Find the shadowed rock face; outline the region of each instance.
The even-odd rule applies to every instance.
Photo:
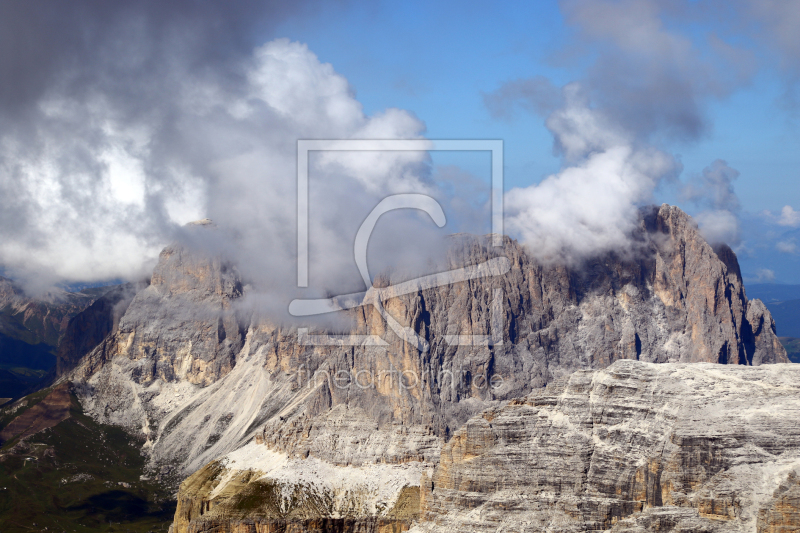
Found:
[[[509,272],[434,288],[424,288],[386,300],[385,307],[394,318],[423,337],[431,348],[424,352],[398,338],[371,305],[351,310],[353,334],[382,336],[387,346],[311,346],[298,341],[298,330],[257,320],[236,318],[235,308],[244,291],[235,267],[218,258],[209,258],[178,245],[163,250],[150,285],[136,294],[114,330],[69,375],[86,412],[103,422],[121,425],[146,437],[151,466],[174,481],[257,437],[274,450],[302,457],[313,456],[338,465],[438,461],[440,445],[471,417],[502,401],[520,397],[580,370],[603,368],[622,358],[651,362],[705,362],[750,365],[788,361],[775,333],[773,320],[761,302],[747,300],[734,253],[724,246],[714,250],[700,235],[692,219],[677,208],[666,206],[644,210],[633,249],[570,266],[539,264],[516,242],[506,238],[502,247],[492,247],[488,238],[454,237],[447,269],[475,265],[503,255],[511,263]],[[493,322],[503,344],[452,345],[447,336],[491,335]],[[499,296],[499,313],[492,313],[494,296]],[[377,281],[384,286],[394,281],[390,278]]]
[[[10,280],[0,276],[0,335],[19,340],[31,345],[41,344],[54,348],[63,334],[71,318],[82,311],[94,301],[95,297],[87,293],[71,293],[55,290],[35,298],[28,297],[22,289]],[[15,361],[18,366],[26,366]],[[3,363],[2,358],[0,353],[0,363]]]
[[[126,311],[136,293],[145,288],[147,283],[127,283],[112,288],[83,311],[69,321],[58,347],[57,356],[57,375],[61,376],[76,366],[84,356],[105,340],[107,336],[117,331],[120,319]]]
[[[620,532],[667,531],[796,531],[800,526],[797,509],[800,444],[800,367],[789,365],[755,367],[676,364],[656,365],[620,360],[604,371],[578,371],[569,378],[469,420],[444,447],[433,477],[422,480],[422,531],[494,532],[513,524],[516,531],[607,531]]]

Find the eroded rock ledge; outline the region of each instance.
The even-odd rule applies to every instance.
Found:
[[[441,461],[431,479],[423,479],[421,531],[505,531],[504,527],[514,525],[513,531],[716,532],[729,531],[780,532],[800,530],[797,509],[792,506],[797,500],[800,465],[800,366],[780,365],[749,368],[702,364],[651,364],[620,360],[604,371],[577,371],[569,379],[473,418],[442,448]]]
[[[299,532],[390,533],[407,531],[420,516],[420,478],[432,472],[432,466],[417,462],[352,466],[339,466],[311,457],[300,459],[270,450],[262,444],[252,443],[206,466],[181,483],[172,533],[228,532],[243,533]]]
[[[291,458],[255,442],[211,464],[184,481],[173,533],[198,532],[340,531],[345,532],[444,532],[671,532],[745,532],[774,533],[800,530],[800,365],[785,364],[750,367],[709,364],[655,364],[622,359],[604,370],[577,372],[527,396],[487,410],[469,420],[442,448],[438,464],[336,466],[316,458]]]

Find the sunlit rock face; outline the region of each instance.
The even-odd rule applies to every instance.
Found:
[[[754,366],[674,363],[654,364],[622,359],[603,370],[577,372],[528,395],[485,410],[465,423],[441,449],[440,459],[431,464],[418,461],[341,466],[313,457],[292,456],[267,448],[259,439],[206,465],[182,483],[172,533],[226,531],[444,532],[649,532],[789,532],[799,528],[798,502],[800,467],[800,366],[789,364]],[[341,452],[357,449],[348,443]],[[369,440],[368,432],[359,432],[361,438]]]
[[[579,371],[567,379],[474,417],[444,446],[433,475],[423,480],[421,531],[502,531],[513,525],[515,531],[602,531],[625,532],[664,531],[793,531],[799,528],[797,505],[800,462],[800,366],[787,364],[756,367],[676,364],[655,365],[632,361],[619,361],[603,371]]]
[[[382,342],[356,346],[316,345],[304,342],[297,329],[236,312],[246,290],[235,266],[176,244],[164,250],[148,287],[136,293],[113,332],[69,374],[85,410],[100,421],[121,425],[144,437],[154,472],[176,485],[186,475],[256,439],[271,450],[293,457],[312,457],[340,467],[380,463],[437,465],[442,446],[472,417],[507,400],[522,397],[582,369],[602,369],[621,359],[654,362],[703,362],[748,365],[788,361],[776,337],[772,318],[761,303],[747,301],[735,256],[727,247],[715,249],[703,240],[691,218],[672,206],[644,210],[631,248],[570,266],[548,264],[531,258],[536,254],[507,238],[496,248],[488,238],[453,236],[446,269],[475,266],[503,257],[508,269],[494,268],[481,278],[391,295],[400,280],[387,276],[376,283],[390,293],[384,307],[402,326],[410,328],[430,347],[422,351],[400,338],[371,304],[346,312],[352,320],[351,334],[381,336]],[[466,346],[452,340],[478,334],[482,340]]]
[[[420,478],[431,470],[418,462],[353,466],[337,466],[315,458],[292,458],[268,449],[259,443],[252,443],[205,466],[181,484],[173,529],[173,533],[212,531],[288,531],[395,532],[407,531],[420,516]]]
[[[83,311],[70,320],[58,345],[57,355],[57,374],[62,377],[80,363],[83,356],[100,344],[110,335],[118,331],[120,320],[127,310],[134,296],[147,286],[146,282],[122,284],[111,288]]]

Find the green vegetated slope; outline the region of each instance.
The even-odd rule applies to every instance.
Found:
[[[81,532],[166,531],[172,521],[175,505],[169,493],[156,482],[141,478],[145,464],[136,442],[120,428],[98,424],[83,413],[75,396],[68,395],[68,405],[61,405],[60,419],[68,411],[67,418],[22,440],[4,433],[7,440],[0,448],[0,529],[3,533],[36,531]],[[54,389],[46,389],[0,410],[0,430],[20,425],[19,417],[28,412],[24,426],[28,427],[48,418],[47,397]]]
[[[41,383],[48,374],[46,371],[24,367],[11,366],[0,365],[0,398],[4,398],[11,399],[20,397],[26,392],[30,390],[35,389],[37,384]],[[0,406],[5,402],[0,401]]]
[[[780,337],[780,340],[784,347],[786,348],[788,356],[791,361],[795,363],[800,363],[800,338],[784,337]]]

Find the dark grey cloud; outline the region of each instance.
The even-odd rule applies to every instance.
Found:
[[[724,160],[716,160],[710,166],[705,168],[701,174],[690,177],[681,192],[682,199],[700,204],[707,208],[717,210],[725,210],[733,212],[739,212],[741,205],[734,189],[734,181],[741,175],[738,171],[732,168]]]
[[[657,143],[667,140],[693,141],[708,134],[712,127],[707,111],[709,102],[724,99],[750,82],[759,69],[770,68],[782,72],[787,82],[787,95],[796,94],[800,73],[800,5],[796,0],[712,0],[703,2],[663,0],[561,0],[559,4],[566,23],[575,32],[566,50],[553,51],[555,63],[590,64],[580,81],[589,95],[592,105],[602,110],[633,135]],[[538,77],[510,81],[483,97],[488,109],[496,117],[507,116],[515,106],[539,114],[548,114],[556,94],[547,79]]]
[[[800,4],[794,0],[713,0],[709,2],[700,2],[690,7],[696,12],[696,18],[719,21],[724,24],[722,31],[728,34],[748,37],[757,53],[760,64],[780,69],[795,83],[800,75],[800,34],[796,31],[800,24]]]
[[[78,0],[67,2],[52,1],[34,2],[3,1],[0,5],[0,109],[7,116],[29,111],[47,94],[56,91],[67,96],[78,97],[90,91],[99,91],[116,101],[128,100],[131,113],[164,102],[164,92],[176,77],[188,75],[199,76],[222,70],[228,75],[238,76],[238,61],[257,44],[264,41],[276,24],[308,8],[309,1],[291,2],[244,0],[228,2],[138,0],[130,2],[110,2],[102,0]]]
[[[706,134],[711,126],[706,111],[709,101],[724,98],[750,80],[756,69],[752,52],[725,41],[712,34],[698,38],[670,27],[670,17],[685,17],[686,13],[678,6],[654,0],[604,0],[592,1],[562,0],[560,4],[567,22],[577,30],[578,47],[583,47],[585,56],[593,56],[595,60],[585,80],[595,105],[603,108],[625,128],[638,136],[658,140],[669,139],[694,140]]]
[[[275,313],[284,313],[296,283],[296,140],[316,138],[349,139],[420,138],[425,125],[408,112],[392,108],[367,117],[347,80],[302,44],[275,37],[272,30],[282,21],[316,5],[312,2],[80,2],[0,3],[3,55],[0,61],[0,216],[0,266],[32,291],[43,290],[55,283],[136,278],[147,274],[164,244],[183,239],[234,260],[250,285],[256,307],[270,305]],[[405,192],[439,193],[431,181],[428,156],[423,152],[376,152],[367,154],[337,153],[316,154],[310,159],[310,276],[314,294],[350,292],[364,289],[353,258],[353,236],[371,208],[387,194]],[[370,266],[375,273],[389,266],[412,269],[442,247],[438,238],[453,228],[442,230],[421,217],[392,213],[378,227],[371,243]],[[217,226],[190,237],[183,223],[208,216]]]
[[[563,102],[560,89],[544,76],[537,76],[527,79],[517,79],[504,84],[494,92],[483,94],[484,103],[494,118],[510,118],[517,107],[536,114],[546,116],[556,110]]]
[[[680,194],[683,201],[692,203],[700,210],[694,214],[706,239],[713,243],[724,243],[735,246],[741,243],[741,226],[739,216],[741,209],[741,205],[734,188],[734,183],[741,173],[730,167],[724,160],[716,160],[698,175],[691,176],[682,187]]]

